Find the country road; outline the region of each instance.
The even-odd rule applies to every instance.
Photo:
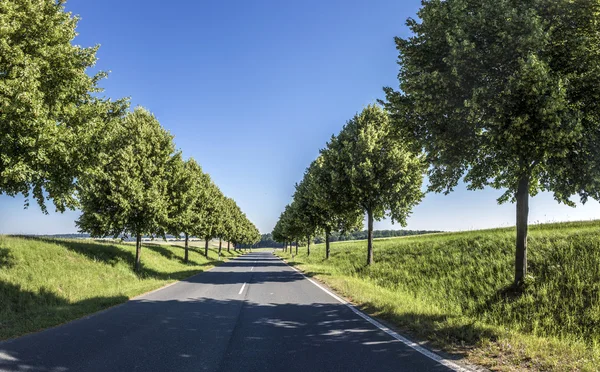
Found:
[[[283,371],[446,371],[450,369],[407,346],[374,326],[267,251],[245,255],[208,271],[160,290],[147,294],[105,311],[49,330],[0,343],[0,371]]]

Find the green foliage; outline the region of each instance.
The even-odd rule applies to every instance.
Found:
[[[467,353],[471,361],[498,368],[502,364],[536,370],[595,370],[600,360],[600,284],[600,221],[533,225],[530,231],[530,276],[520,296],[512,292],[511,268],[514,260],[515,228],[439,234],[379,240],[375,241],[379,259],[376,264],[365,268],[360,242],[341,242],[332,244],[332,255],[329,261],[322,261],[323,245],[315,245],[309,258],[303,253],[294,258],[294,263],[374,313],[394,323],[407,333],[431,340],[436,346]]]
[[[178,236],[182,233],[190,235],[201,223],[206,214],[200,211],[210,197],[208,194],[212,189],[210,187],[210,178],[202,170],[200,166],[193,158],[183,161],[178,153],[173,159],[171,163],[171,167],[170,178],[168,183],[169,195],[169,213],[168,233]]]
[[[176,280],[181,280],[208,269],[222,262],[217,260],[217,251],[210,249],[208,259],[195,252],[187,264],[181,261],[182,246],[147,244],[143,270],[137,273],[132,270],[136,247],[131,244],[119,244],[112,242],[96,242],[89,240],[77,240],[38,238],[25,238],[0,236],[0,310],[0,339],[6,339],[60,324],[126,301],[130,298],[161,287]],[[238,253],[225,254],[225,258],[235,256]]]
[[[195,212],[200,216],[200,222],[193,231],[193,235],[207,239],[211,239],[217,237],[217,234],[220,230],[220,225],[223,221],[219,215],[225,197],[214,182],[210,181],[206,186],[205,184],[206,190],[205,190],[207,197],[203,201],[203,203],[198,204]]]
[[[122,234],[145,235],[155,235],[163,233],[169,222],[169,206],[168,189],[173,163],[177,160],[171,135],[161,127],[157,119],[143,108],[136,108],[134,112],[130,113],[114,128],[113,132],[106,135],[105,150],[102,156],[101,165],[85,176],[80,178],[78,183],[82,214],[76,223],[81,231],[89,232],[93,237],[118,236]]]
[[[520,178],[529,179],[529,192],[534,195],[540,190],[552,191],[558,201],[571,205],[570,196],[578,191],[584,200],[590,195],[597,196],[598,162],[596,145],[599,131],[600,70],[597,62],[600,57],[600,36],[596,30],[600,21],[600,3],[590,0],[552,0],[502,1],[437,0],[425,1],[418,14],[420,22],[410,19],[407,23],[414,34],[409,38],[396,40],[399,56],[401,93],[387,88],[388,106],[401,130],[416,137],[427,153],[432,166],[429,174],[431,190],[450,192],[463,176],[471,189],[480,189],[488,185],[505,191],[498,201],[513,200]]]
[[[395,138],[388,115],[382,108],[376,105],[369,105],[346,124],[337,137],[332,138],[328,145],[328,151],[324,152],[324,161],[331,173],[331,188],[335,189],[340,198],[344,199],[346,204],[356,206],[364,212],[371,213],[377,221],[387,214],[395,221],[404,226],[412,208],[419,203],[423,196],[421,188],[425,165],[420,156],[411,152],[407,144]]]
[[[51,198],[59,211],[77,206],[74,196],[74,182],[95,160],[96,138],[102,134],[108,122],[121,116],[127,105],[125,100],[113,102],[96,97],[101,90],[96,84],[107,75],[103,71],[89,77],[87,70],[95,64],[97,47],[83,48],[72,44],[78,19],[65,12],[62,1],[46,0],[35,1],[25,0],[0,2],[0,85],[0,193],[11,195],[24,194],[28,206],[31,192],[42,209],[46,211],[45,200]]]

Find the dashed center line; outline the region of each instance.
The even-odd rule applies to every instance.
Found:
[[[246,283],[244,283],[241,288],[238,294],[242,294],[243,291],[246,285]]]

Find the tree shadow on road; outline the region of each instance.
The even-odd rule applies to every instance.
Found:
[[[350,370],[361,371],[448,371],[445,367],[431,360],[380,330],[355,314],[347,307],[337,302],[295,303],[270,302],[260,303],[238,299],[193,298],[176,300],[162,300],[158,297],[138,299],[89,319],[51,330],[36,344],[30,339],[8,344],[0,344],[0,370],[16,371],[24,364],[35,370],[130,370],[134,367],[140,370],[215,371],[308,371]],[[100,367],[94,364],[98,359],[86,358],[92,347],[97,358],[111,350],[119,350],[116,354],[107,355]],[[142,349],[144,357],[138,358]]]

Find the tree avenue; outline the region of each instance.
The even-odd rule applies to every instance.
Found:
[[[517,230],[514,283],[518,286],[525,280],[527,271],[527,240],[528,198],[541,190],[553,192],[557,201],[573,206],[569,198],[577,192],[585,203],[588,196],[598,197],[598,154],[600,79],[600,36],[597,31],[600,15],[599,2],[586,0],[527,0],[523,1],[497,0],[424,1],[418,15],[420,22],[410,19],[406,22],[414,34],[409,39],[396,38],[400,68],[400,92],[386,87],[387,105],[399,130],[415,138],[425,150],[431,167],[429,172],[430,190],[449,193],[463,177],[470,190],[491,186],[504,191],[498,202],[516,201],[516,222]]]
[[[329,236],[332,231],[351,231],[362,227],[362,218],[366,213],[368,223],[367,266],[373,262],[373,221],[387,216],[404,226],[413,207],[419,203],[423,196],[421,186],[426,167],[423,157],[415,151],[413,143],[398,138],[392,127],[388,114],[379,105],[369,105],[346,124],[338,135],[333,137],[319,156],[308,168],[301,183],[297,184],[292,203],[287,206],[273,230],[273,238],[283,242],[302,241],[306,238],[309,255],[311,238],[318,232],[324,232],[326,236],[326,258],[329,258]]]
[[[46,213],[46,199],[52,199],[59,212],[76,206],[74,181],[95,161],[96,141],[111,121],[122,116],[129,103],[125,100],[113,101],[96,97],[101,90],[97,84],[107,75],[103,71],[91,76],[86,71],[95,64],[98,47],[83,48],[72,44],[78,19],[65,12],[62,1],[46,0],[34,1],[24,0],[0,1],[0,23],[2,27],[0,34],[0,158],[0,193],[12,196],[19,194],[25,195],[27,207],[31,195]]]
[[[65,0],[14,0],[0,2],[0,173],[0,194],[25,196],[26,207],[32,195],[45,213],[47,200],[51,200],[59,211],[81,207],[82,214],[76,223],[80,230],[96,237],[132,235],[136,238],[135,270],[140,270],[141,236],[165,236],[167,232],[178,236],[183,233],[185,238],[185,262],[189,259],[188,239],[192,235],[225,238],[244,244],[253,244],[261,239],[258,231],[231,198],[227,200],[193,159],[183,161],[180,153],[175,151],[172,137],[149,112],[139,107],[129,113],[129,101],[125,99],[114,101],[98,96],[103,91],[97,84],[108,75],[104,71],[89,76],[89,69],[95,66],[98,47],[85,48],[73,44],[78,19],[65,11]]]

